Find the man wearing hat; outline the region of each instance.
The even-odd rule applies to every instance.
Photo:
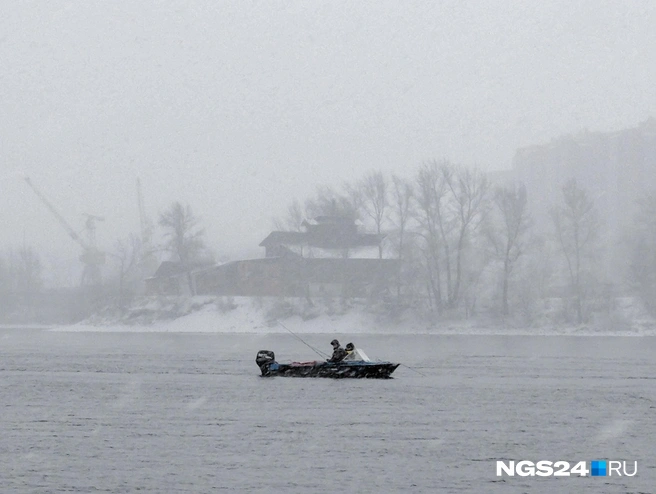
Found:
[[[347,353],[340,345],[338,340],[335,339],[330,342],[333,348],[333,353],[332,357],[327,361],[335,363],[342,361],[346,357]]]

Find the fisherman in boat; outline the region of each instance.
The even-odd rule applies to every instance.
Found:
[[[364,352],[364,351],[354,346],[353,343],[348,343],[345,348],[347,354],[343,361],[357,361],[370,362],[369,358]]]
[[[335,339],[330,342],[333,348],[333,353],[331,358],[326,361],[330,362],[335,363],[342,361],[347,355],[347,351],[341,347],[338,340]]]

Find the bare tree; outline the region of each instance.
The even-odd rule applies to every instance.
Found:
[[[9,253],[9,266],[10,286],[11,290],[23,297],[24,309],[30,317],[34,316],[33,312],[34,306],[34,299],[43,286],[43,269],[41,260],[35,250],[31,247],[24,245],[16,251],[12,250]]]
[[[419,170],[416,181],[417,187],[415,198],[417,204],[416,217],[420,231],[416,232],[424,241],[424,255],[427,287],[431,304],[441,314],[443,307],[441,259],[440,250],[444,250],[447,279],[446,284],[450,287],[450,264],[449,260],[450,252],[447,236],[450,226],[446,222],[446,217],[445,207],[447,190],[443,175],[437,163],[433,162],[424,165]]]
[[[372,220],[377,234],[381,234],[387,208],[389,204],[388,193],[388,182],[382,172],[378,171],[374,171],[367,174],[361,182],[362,200],[362,205],[364,213]],[[378,246],[379,254],[379,258],[383,257],[382,243]]]
[[[305,204],[305,208],[307,215],[311,217],[324,216],[336,216],[348,218],[354,221],[359,218],[360,199],[358,191],[355,188],[345,185],[346,193],[341,193],[329,186],[322,186],[317,188],[315,197],[307,200]]]
[[[159,221],[160,226],[163,228],[165,241],[165,249],[176,257],[182,265],[186,265],[199,259],[204,248],[204,244],[202,237],[204,233],[203,229],[198,228],[199,219],[193,214],[190,205],[183,206],[180,202],[173,202],[166,211],[160,214]]]
[[[512,185],[503,187],[497,187],[494,192],[493,201],[494,214],[487,226],[485,233],[491,247],[493,256],[503,264],[501,302],[503,316],[509,315],[508,291],[509,280],[515,264],[524,251],[527,239],[526,234],[530,225],[530,221],[527,206],[527,198],[525,186],[523,184],[519,186]]]
[[[28,246],[23,246],[14,254],[15,258],[14,265],[15,265],[16,287],[18,291],[28,294],[33,294],[42,288],[43,284],[42,273],[43,270],[41,261],[34,249]]]
[[[274,226],[277,230],[288,231],[301,231],[301,225],[305,217],[303,209],[298,199],[294,199],[294,201],[288,206],[286,215],[281,219],[274,219]]]
[[[396,242],[397,256],[401,265],[397,277],[397,298],[399,302],[401,298],[402,277],[405,252],[405,241],[406,231],[409,225],[413,211],[412,211],[414,191],[410,182],[398,176],[394,175],[392,178],[392,196],[390,201],[391,215],[391,220],[394,225]]]
[[[165,241],[164,248],[174,256],[186,270],[191,294],[195,293],[191,276],[191,272],[192,264],[200,260],[204,250],[204,245],[203,238],[204,230],[198,227],[199,220],[193,213],[189,205],[184,206],[179,202],[173,202],[167,210],[160,214],[159,220],[159,224],[162,228]]]
[[[594,256],[595,243],[599,235],[599,223],[598,213],[594,205],[594,201],[589,198],[587,192],[579,187],[575,179],[571,179],[562,187],[563,197],[563,204],[559,207],[552,208],[551,213],[557,239],[565,259],[569,276],[570,285],[574,299],[578,324],[582,323],[584,319],[583,308],[585,293],[585,287],[583,281],[584,271]]]
[[[487,211],[488,205],[489,180],[479,171],[466,168],[455,169],[447,165],[443,165],[442,170],[445,182],[452,199],[451,203],[455,210],[456,237],[455,244],[455,281],[448,294],[449,306],[453,308],[459,303],[461,285],[463,280],[463,264],[466,246],[471,237],[477,230]]]

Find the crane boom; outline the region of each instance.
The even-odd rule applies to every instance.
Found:
[[[88,247],[82,239],[73,229],[65,219],[50,202],[33,184],[29,177],[25,177],[25,180],[27,183],[46,206],[68,233],[70,237],[84,248],[87,249]]]
[[[142,192],[141,186],[141,182],[139,178],[137,178],[137,198],[138,204],[142,244],[149,247],[151,234],[149,225],[146,216]]]
[[[64,228],[72,239],[76,242],[83,248],[83,252],[78,259],[84,263],[84,269],[82,275],[82,285],[101,285],[101,277],[100,266],[105,263],[105,253],[97,249],[95,245],[95,220],[101,220],[104,218],[93,215],[87,215],[87,223],[86,228],[90,238],[88,243],[83,240],[75,231],[65,219],[43,194],[34,186],[29,177],[24,177],[25,181],[46,206]]]

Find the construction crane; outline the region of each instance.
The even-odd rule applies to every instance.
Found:
[[[151,223],[146,216],[141,184],[141,181],[138,177],[136,182],[137,190],[137,198],[139,214],[142,246],[144,252],[149,253],[151,250],[152,233],[153,228]]]
[[[86,241],[78,235],[66,220],[43,194],[34,185],[29,177],[24,177],[25,181],[55,217],[71,238],[83,248],[83,252],[79,258],[84,265],[83,273],[81,282],[83,286],[93,286],[101,284],[101,275],[100,266],[105,264],[105,254],[96,248],[95,237],[95,221],[104,221],[103,217],[87,214],[87,219],[85,223],[85,228],[87,235]]]
[[[104,221],[104,217],[94,215],[86,213],[83,213],[87,218],[85,222],[85,229],[87,233],[87,239],[88,245],[92,246],[96,246],[96,230],[95,221]]]

